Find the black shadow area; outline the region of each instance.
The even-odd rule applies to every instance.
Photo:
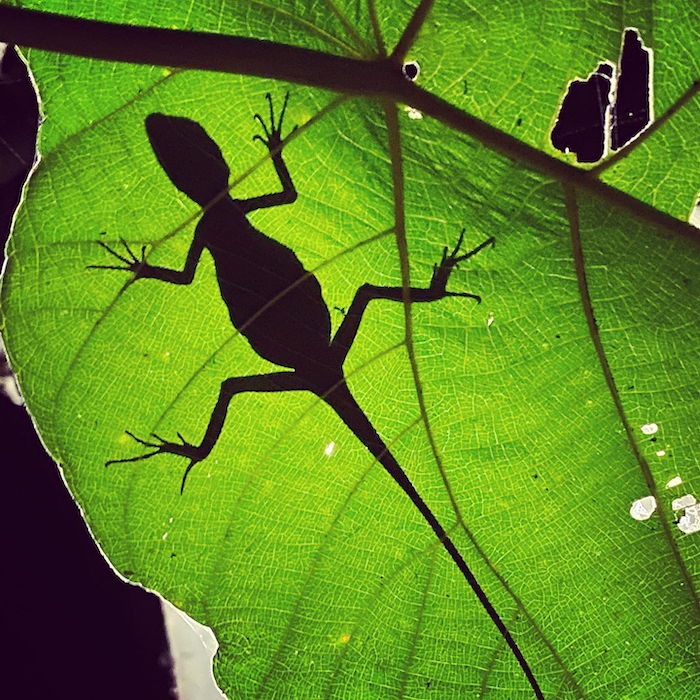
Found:
[[[119,580],[97,549],[54,464],[40,444],[26,411],[0,394],[0,468],[2,475],[0,510],[2,514],[2,579],[3,676],[0,695],[8,699],[135,700],[174,700],[170,665],[159,602],[155,596]],[[7,50],[0,75],[0,243],[3,248],[22,184],[33,159],[37,120],[36,100],[24,66],[12,48]]]
[[[645,47],[637,30],[628,28],[623,35],[617,70],[614,76],[612,64],[603,61],[585,80],[572,80],[561,105],[551,136],[552,146],[565,153],[573,152],[579,162],[596,162],[603,157],[608,133],[611,151],[619,150],[644,130],[651,120],[650,93],[651,51]]]
[[[650,101],[650,51],[643,46],[641,39],[635,30],[629,28],[624,35],[619,64],[619,74],[616,91],[616,100],[612,110],[611,144],[613,149],[620,149],[641,132],[651,120]]]
[[[611,88],[612,66],[606,63],[600,63],[596,70],[585,80],[576,80],[572,81],[560,109],[559,115],[551,136],[553,146],[564,153],[571,152],[575,153],[579,162],[596,162],[603,156],[605,147],[605,123]]]

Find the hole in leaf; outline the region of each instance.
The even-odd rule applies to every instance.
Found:
[[[423,115],[420,111],[414,108],[410,107],[406,107],[405,110],[407,114],[407,116],[411,119],[422,119]]]
[[[638,31],[634,29],[627,29],[623,36],[617,71],[609,61],[604,61],[585,79],[572,80],[563,101],[551,136],[552,146],[565,153],[575,153],[579,162],[596,162],[602,158],[609,143],[611,150],[618,150],[644,130],[651,120],[650,91],[650,79],[651,51],[644,46]]]
[[[584,80],[575,80],[571,82],[560,109],[557,121],[551,135],[551,140],[554,147],[565,153],[571,152],[576,154],[578,162],[596,162],[603,156],[605,149],[605,129],[613,69],[609,63],[602,63]]]
[[[212,671],[212,661],[218,647],[218,641],[210,628],[202,625],[166,600],[162,599],[162,610],[172,656],[179,697],[195,697],[199,700],[226,700],[215,683]],[[247,653],[249,645],[248,639],[242,636],[238,640],[238,648],[243,653]]]
[[[650,121],[650,51],[644,47],[638,32],[633,29],[627,29],[624,34],[619,62],[618,78],[615,93],[615,102],[612,108],[612,119],[611,142],[612,148],[616,150],[621,148],[641,132]]]
[[[420,64],[416,61],[408,61],[403,65],[402,69],[405,77],[411,81],[415,81],[420,73]]]
[[[675,499],[672,502],[672,508],[675,512],[675,510],[682,510],[694,505],[697,503],[696,498],[691,494],[685,494],[685,495]]]

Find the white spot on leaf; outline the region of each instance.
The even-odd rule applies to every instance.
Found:
[[[656,499],[652,496],[646,496],[633,502],[630,508],[630,514],[633,519],[641,521],[646,520],[653,514],[656,509]]]
[[[643,434],[648,435],[652,435],[657,432],[659,428],[658,424],[654,423],[648,423],[641,426],[640,428]]]
[[[494,312],[490,311],[487,320],[487,327],[491,327],[491,326],[494,322]]]
[[[422,119],[423,117],[423,113],[418,110],[414,108],[410,107],[406,107],[405,110],[407,114],[410,119]]]
[[[683,533],[690,534],[699,530],[700,530],[700,504],[695,504],[685,509],[685,514],[678,520],[678,527]]]
[[[324,450],[324,454],[329,457],[330,457],[334,454],[335,448],[335,442],[331,441],[326,446]]]
[[[655,452],[656,456],[661,457],[665,456],[666,455],[666,451],[662,449]]]
[[[681,510],[687,508],[696,504],[697,502],[695,497],[691,494],[687,494],[672,501],[672,510]]]
[[[681,477],[679,476],[675,476],[667,482],[666,487],[668,489],[681,485],[683,483]]]

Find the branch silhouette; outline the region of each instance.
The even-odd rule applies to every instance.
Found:
[[[119,24],[0,5],[0,40],[18,45],[103,60],[234,73],[271,78],[353,94],[386,98],[409,105],[453,128],[472,137],[496,152],[522,163],[530,169],[595,195],[645,221],[700,244],[697,228],[599,180],[597,174],[560,161],[469,114],[406,79],[401,69],[401,62],[391,58],[362,60],[280,43],[246,37]]]

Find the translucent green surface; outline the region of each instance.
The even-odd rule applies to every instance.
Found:
[[[171,184],[153,156],[143,121],[153,111],[195,118],[213,135],[236,177],[265,156],[251,115],[265,108],[264,94],[291,92],[287,122],[304,124],[336,98],[330,93],[264,79],[109,63],[30,50],[29,59],[43,102],[41,158],[15,225],[2,292],[3,335],[34,421],[105,554],[123,575],[154,590],[214,630],[221,646],[214,672],[230,698],[532,698],[532,691],[493,624],[409,500],[326,406],[307,393],[236,396],[222,436],[210,457],[194,468],[183,496],[178,493],[185,461],[170,455],[104,469],[105,461],[144,452],[123,431],[200,439],[223,378],[274,370],[232,328],[206,252],[191,286],[179,287],[85,266],[111,263],[96,241],[146,245],[150,264],[182,268],[195,223],[170,234],[198,209]],[[697,491],[700,399],[700,244],[674,236],[608,203],[577,195],[584,263],[574,255],[563,186],[434,121],[399,108],[411,282],[427,286],[433,264],[466,226],[468,247],[494,234],[498,242],[453,273],[450,290],[479,293],[482,305],[458,297],[414,307],[411,337],[433,436],[461,515],[480,551],[459,524],[420,418],[400,303],[372,301],[348,360],[349,386],[412,480],[447,527],[527,657],[547,698],[689,699],[697,696],[697,595],[690,585],[697,571],[699,534],[683,534],[674,522],[671,499]],[[622,30],[634,25],[654,52],[654,112],[659,117],[700,77],[700,18],[690,3],[603,3],[502,3],[438,0],[408,57],[421,63],[419,85],[552,156],[549,133],[568,82],[618,54]],[[399,254],[392,234],[358,245],[395,224],[387,127],[379,103],[356,97],[340,102],[291,141],[283,153],[300,195],[295,204],[253,213],[253,225],[293,249],[308,269],[315,269],[336,328],[360,284],[401,285]],[[375,40],[364,1],[78,2],[43,0],[28,5],[113,21],[254,36],[346,55],[364,55]],[[697,97],[602,177],[610,184],[678,218],[687,219],[700,185]],[[378,24],[390,49],[411,17],[413,2],[377,3]],[[234,196],[255,196],[279,189],[271,163],[265,162],[233,189]],[[630,518],[630,503],[649,494],[652,479],[662,507],[644,522]],[[603,347],[595,347],[586,312],[588,295]],[[607,361],[620,396],[617,408],[603,369]],[[664,488],[678,474],[683,485]]]

